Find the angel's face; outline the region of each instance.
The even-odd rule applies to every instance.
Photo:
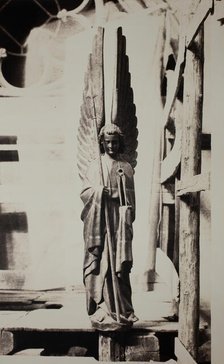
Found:
[[[115,134],[116,135],[109,135],[105,134],[102,143],[103,141],[103,145],[106,155],[107,153],[110,157],[115,158],[119,152],[120,144],[119,136]]]

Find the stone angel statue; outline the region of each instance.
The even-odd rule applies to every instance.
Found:
[[[137,120],[135,114],[135,106],[133,102],[133,93],[130,83],[130,74],[128,68],[128,60],[125,41],[121,28],[117,29],[116,73],[112,101],[110,108],[111,120],[105,120],[103,58],[103,51],[104,29],[99,27],[93,41],[93,50],[90,55],[84,84],[83,103],[81,107],[81,118],[78,133],[78,162],[79,174],[83,184],[81,195],[84,206],[81,217],[84,223],[84,238],[85,246],[83,274],[84,285],[86,289],[87,311],[93,327],[100,330],[118,330],[130,326],[137,320],[132,303],[132,294],[129,275],[132,267],[132,241],[133,233],[132,224],[135,218],[134,166],[136,166],[137,148]]]

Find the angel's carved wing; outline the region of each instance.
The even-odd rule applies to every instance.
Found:
[[[131,78],[129,70],[129,60],[126,54],[126,40],[122,33],[121,26],[117,30],[117,71],[115,76],[113,93],[111,115],[111,121],[119,126],[122,131],[124,135],[125,149],[125,153],[123,154],[123,158],[132,165],[133,169],[137,163],[137,140],[138,132],[137,125],[136,110],[133,98],[133,91],[131,85]]]
[[[104,99],[103,64],[103,46],[104,28],[99,27],[95,36],[94,35],[92,52],[89,57],[87,68],[84,81],[83,102],[81,108],[81,115],[80,124],[78,130],[78,144],[77,161],[80,178],[83,180],[91,160],[96,158],[98,152],[97,139],[97,135],[104,124]]]
[[[83,103],[81,107],[81,114],[80,125],[78,131],[78,164],[79,174],[82,180],[84,179],[91,160],[96,159],[98,151],[97,139],[100,129],[105,125],[104,85],[103,67],[103,47],[104,29],[99,27],[93,42],[93,50],[90,55],[87,70],[85,76],[83,98]],[[136,166],[137,150],[137,137],[138,133],[137,126],[137,119],[135,113],[135,105],[133,101],[133,92],[131,85],[128,56],[126,54],[126,43],[125,38],[122,34],[121,28],[117,28],[117,41],[116,70],[114,80],[114,86],[112,92],[111,118],[110,122],[118,125],[124,134],[125,151],[123,155],[124,159],[131,164],[133,168]]]

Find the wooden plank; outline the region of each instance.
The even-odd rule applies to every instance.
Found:
[[[8,320],[4,320],[4,329],[8,331],[15,332],[23,331],[32,332],[59,332],[57,331],[66,332],[91,332],[96,331],[92,327],[89,321],[88,317],[79,317],[78,313],[71,314],[71,312],[62,308],[60,309],[41,309],[28,312],[24,310],[25,314],[15,318],[15,320],[12,319]],[[170,322],[164,319],[163,321],[150,320],[144,321],[140,321],[132,326],[131,331],[136,332],[140,332],[144,331],[147,332],[178,333],[178,322]],[[0,317],[1,319],[2,315],[1,313]]]
[[[198,192],[208,190],[210,189],[210,173],[205,173],[197,175],[196,175],[186,179],[177,183],[177,196],[180,196],[178,197],[191,193]]]
[[[158,123],[155,135],[155,139],[154,152],[153,165],[151,186],[148,187],[151,189],[150,202],[149,215],[148,219],[149,223],[148,227],[150,232],[148,239],[148,252],[147,275],[147,283],[152,286],[155,282],[155,278],[156,252],[158,236],[158,229],[160,218],[160,201],[161,195],[160,172],[161,172],[160,163],[162,157],[161,154],[161,138],[162,138],[160,125]]]
[[[181,342],[178,338],[175,338],[175,354],[177,358],[177,364],[197,364],[197,363],[192,357]]]
[[[167,255],[168,255],[168,251],[169,235],[169,206],[165,205],[162,208],[162,218],[160,232],[160,246],[163,252]]]
[[[97,363],[97,360],[91,357],[69,357],[63,356],[63,358],[61,357],[51,356],[38,356],[32,357],[23,355],[22,359],[20,355],[6,356],[8,355],[2,355],[0,360],[5,364],[22,364],[20,363],[27,364],[35,363],[52,364],[65,364],[63,363],[74,364],[72,363],[82,364]]]
[[[179,323],[179,338],[193,358],[197,359],[198,347],[199,313],[199,217],[200,219],[199,192],[186,199],[180,199],[180,218],[179,255],[180,259],[179,264],[180,288]],[[194,51],[187,50],[184,80],[184,102],[183,123],[182,146],[181,171],[181,180],[188,178],[201,172],[201,149],[200,145],[202,124],[203,81],[203,28],[201,27],[199,32],[194,41],[195,43]]]
[[[213,9],[213,0],[202,0],[199,4],[197,9],[195,13],[189,23],[187,36],[186,37],[186,43],[187,49],[191,47],[195,38],[196,37],[201,26],[204,22]]]
[[[175,224],[174,241],[173,260],[174,265],[177,271],[178,273],[179,271],[179,231],[180,213],[180,198],[177,196],[176,187],[178,180],[176,177],[175,182]]]

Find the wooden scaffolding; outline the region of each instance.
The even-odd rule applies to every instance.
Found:
[[[162,248],[168,253],[169,232],[167,226],[169,226],[169,212],[168,205],[174,202],[175,210],[174,252],[173,261],[179,272],[180,286],[179,321],[178,336],[176,340],[175,353],[179,364],[189,363],[193,364],[197,363],[198,357],[199,338],[200,292],[199,276],[200,260],[199,244],[200,232],[200,192],[210,189],[210,173],[201,173],[201,162],[202,148],[210,149],[210,135],[202,135],[203,87],[204,43],[204,22],[213,11],[213,1],[201,1],[195,13],[191,13],[191,8],[188,4],[182,20],[178,57],[174,74],[168,76],[167,98],[164,110],[164,124],[165,136],[169,139],[171,134],[167,128],[171,111],[175,119],[182,119],[180,123],[176,123],[176,143],[171,150],[165,149],[166,154],[161,166],[162,204],[163,219],[161,232],[162,236]],[[174,183],[174,201],[167,201],[167,190],[172,196],[169,185],[171,179]],[[178,102],[178,93],[183,85],[181,112]],[[171,167],[167,168],[171,156],[173,158]],[[192,2],[191,6],[196,5]]]

